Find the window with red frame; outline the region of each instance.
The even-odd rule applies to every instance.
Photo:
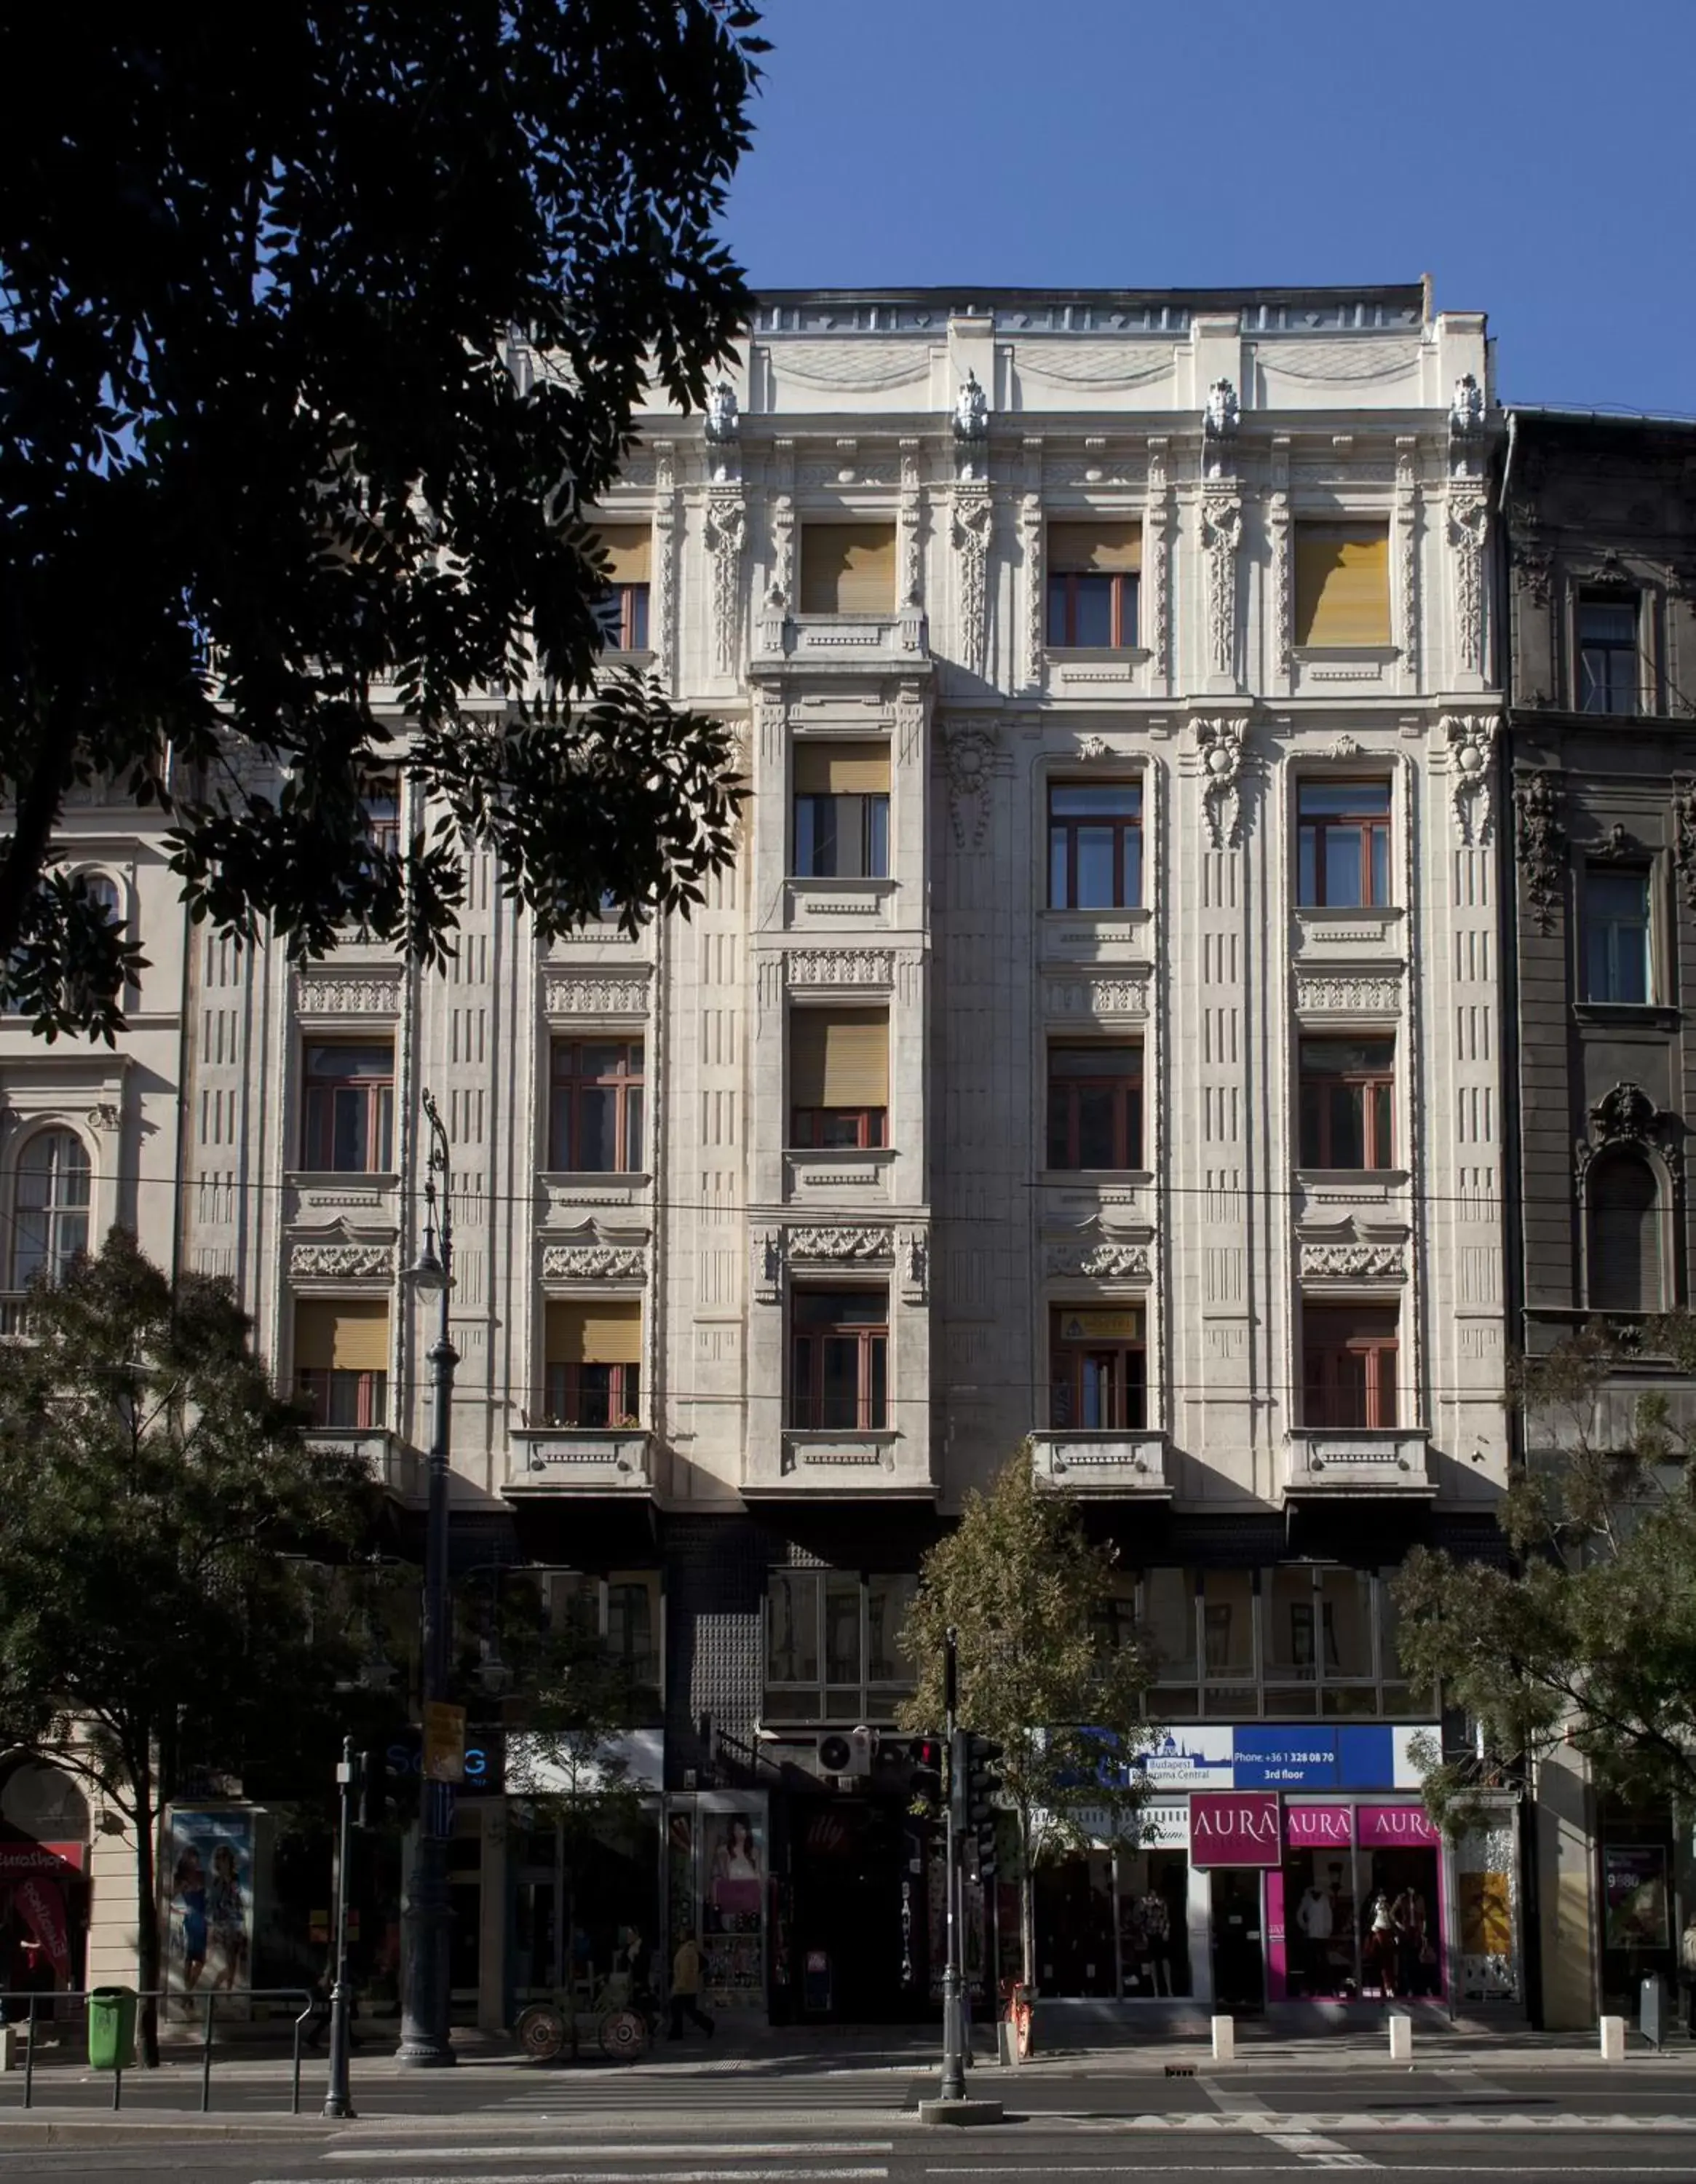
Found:
[[[1084,521],[1050,523],[1048,532],[1047,642],[1056,649],[1128,649],[1137,645],[1137,608],[1142,532],[1139,523],[1093,517]]]
[[[1371,1171],[1394,1166],[1393,1116],[1393,1040],[1389,1039],[1302,1039],[1299,1042],[1300,1163],[1306,1168]]]
[[[586,1429],[608,1429],[623,1425],[640,1416],[640,1365],[633,1363],[551,1363],[546,1369],[545,1401],[549,1423]]]
[[[304,1048],[302,1162],[305,1170],[321,1173],[384,1173],[392,1167],[393,1050],[392,1044],[312,1043]]]
[[[1143,889],[1142,788],[1140,783],[1096,783],[1054,782],[1048,790],[1049,850],[1049,905],[1057,909],[1098,909],[1141,906]]]
[[[328,1430],[378,1430],[386,1425],[386,1373],[382,1371],[303,1367],[297,1374],[299,1390],[308,1402],[315,1424]]]
[[[1307,1429],[1393,1429],[1397,1423],[1398,1316],[1395,1307],[1341,1306],[1304,1305],[1303,1314],[1304,1390],[1302,1424]]]
[[[366,777],[361,795],[366,839],[374,851],[386,858],[398,855],[400,844],[400,786],[398,775],[380,772]]]
[[[1127,1045],[1052,1045],[1048,1053],[1047,1166],[1053,1170],[1137,1169],[1142,1164],[1143,1079],[1141,1049]]]
[[[887,1110],[881,1108],[797,1108],[792,1110],[792,1145],[795,1149],[840,1148],[883,1148],[886,1140]]]
[[[1146,1427],[1147,1375],[1143,1315],[1141,1307],[1110,1309],[1062,1306],[1053,1311],[1050,1327],[1051,1427],[1058,1431],[1137,1431]]]
[[[800,1008],[792,1011],[790,1022],[790,1145],[796,1148],[881,1148],[887,1144],[888,1090],[888,1017],[887,1010]]]
[[[643,1159],[643,1047],[640,1041],[554,1041],[551,1060],[548,1163],[553,1171],[632,1173],[641,1169]]]
[[[1298,788],[1298,900],[1302,906],[1360,907],[1387,904],[1389,900],[1389,822],[1391,790],[1388,780],[1302,780]]]
[[[886,1429],[887,1414],[888,1300],[886,1290],[815,1290],[802,1289],[791,1295],[791,1427],[802,1430],[874,1431]]]

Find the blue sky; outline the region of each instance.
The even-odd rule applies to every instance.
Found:
[[[1692,138],[1696,114],[1696,0],[765,0],[770,54],[753,150],[733,190],[728,235],[756,286],[1018,285],[1173,287],[1378,282],[1434,275],[1437,307],[1488,311],[1504,400],[1694,414]]]

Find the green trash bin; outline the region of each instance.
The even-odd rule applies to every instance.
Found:
[[[87,2014],[88,2062],[96,2070],[119,2070],[130,2069],[134,2064],[137,1997],[136,1991],[122,1986],[101,1986],[90,1991]]]

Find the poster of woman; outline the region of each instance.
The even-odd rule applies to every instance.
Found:
[[[223,2001],[251,1986],[253,1819],[247,1811],[172,1811],[168,1865],[169,1916],[165,1980],[170,1992],[181,1997],[183,2015],[197,2014],[197,1999],[209,1988],[217,1992],[224,2014],[240,2014],[240,2008]]]

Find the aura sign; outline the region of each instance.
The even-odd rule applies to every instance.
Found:
[[[1277,1868],[1282,1859],[1279,1798],[1275,1792],[1195,1792],[1190,1798],[1191,1860],[1198,1868],[1226,1867]]]

